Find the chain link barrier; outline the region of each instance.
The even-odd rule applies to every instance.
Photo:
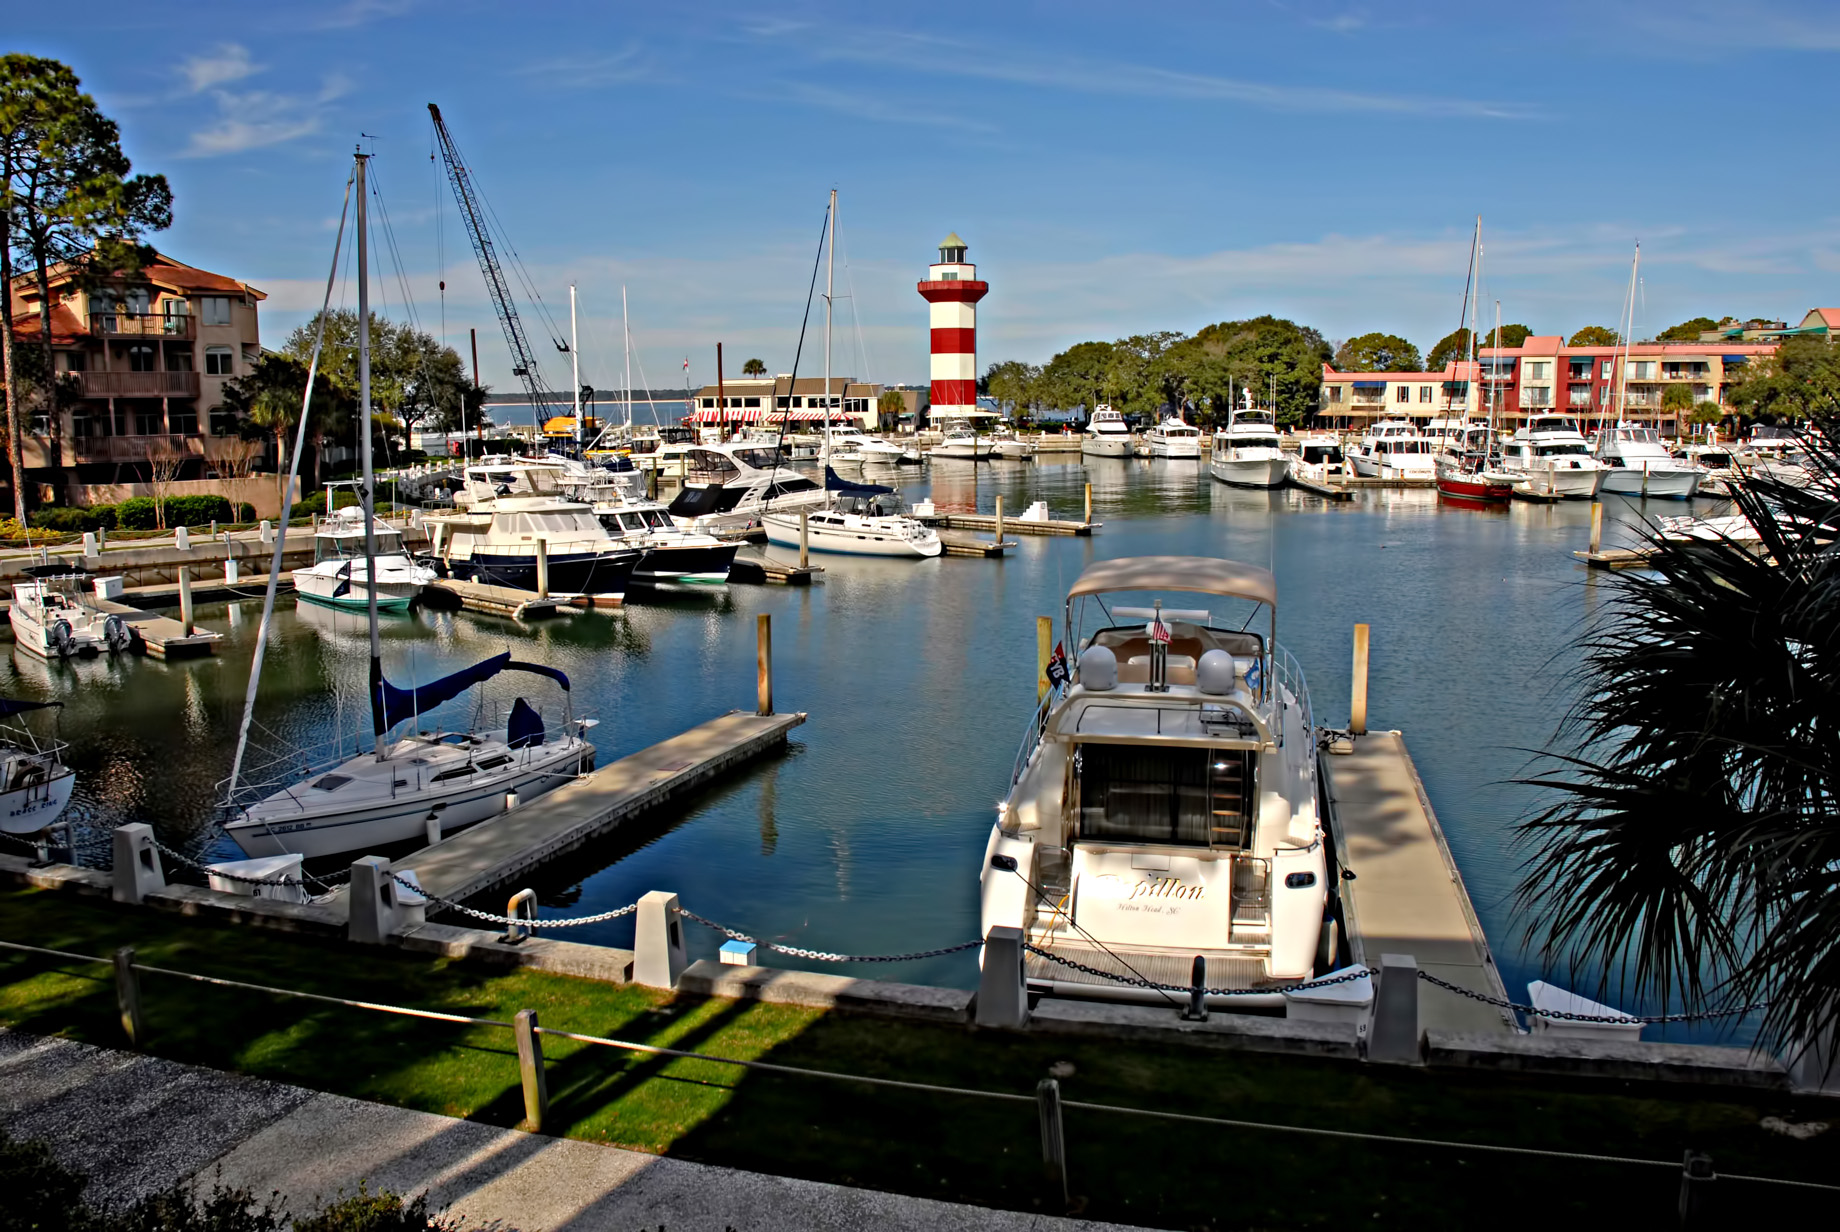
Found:
[[[1099,978],[1129,986],[1170,993],[1193,994],[1193,985],[1169,985],[1139,977],[1123,976],[1064,957],[1032,943],[1023,942],[1023,950],[1060,965]],[[1373,973],[1365,967],[1341,975],[1284,986],[1252,988],[1225,988],[1203,987],[1202,992],[1208,996],[1269,995],[1331,987],[1369,977]]]
[[[848,962],[885,963],[911,961],[948,955],[980,947],[984,944],[981,939],[937,949],[892,955],[852,955],[805,949],[761,940],[703,917],[679,906],[678,914],[723,934],[732,939],[759,946],[789,956],[824,962]]]
[[[308,872],[303,867],[300,872],[301,882],[286,878],[261,878],[251,877],[211,867],[150,837],[149,842],[157,851],[182,865],[204,874],[237,883],[260,887],[285,887],[304,888],[307,881],[321,888],[319,897],[324,897],[349,879],[349,872],[334,875],[331,879],[323,878]]]
[[[391,871],[390,878],[399,887],[417,895],[438,908],[456,911],[480,920],[508,927],[514,926],[533,929],[574,927],[604,922],[630,915],[637,910],[638,904],[634,903],[620,908],[584,917],[566,918],[509,917],[480,911],[461,903],[432,894],[424,888]]]
[[[1551,1020],[1574,1022],[1629,1025],[1638,1023],[1644,1025],[1713,1020],[1745,1014],[1768,1007],[1769,1002],[1757,1002],[1742,1006],[1710,1011],[1656,1015],[1613,1014],[1609,1015],[1591,1015],[1547,1009],[1496,998],[1450,982],[1420,969],[1417,974],[1421,980],[1461,996],[1489,1005]]]

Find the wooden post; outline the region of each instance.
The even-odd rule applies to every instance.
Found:
[[[1602,500],[1594,500],[1592,505],[1589,550],[1592,554],[1597,554],[1601,548],[1604,508]]]
[[[189,565],[181,564],[178,569],[178,577],[181,617],[186,636],[192,634],[194,613]]]
[[[1003,540],[1004,521],[1003,510],[1003,498],[1000,492],[995,499],[995,542],[1000,546]]]
[[[517,1012],[514,1019],[514,1032],[526,1115],[520,1128],[533,1133],[541,1132],[547,1112],[548,1095],[541,1041],[536,1031],[538,1020],[536,1011],[525,1009]]]
[[[134,952],[133,947],[121,947],[115,951],[113,963],[118,1004],[121,1025],[130,1045],[137,1048],[142,1046],[146,1037],[145,1024],[139,995],[138,978],[133,966]]]
[[[1092,485],[1089,480],[1085,485],[1084,507],[1085,513],[1085,524],[1090,525],[1092,521]]]
[[[801,508],[800,513],[799,568],[804,569],[809,568],[809,511]]]
[[[1056,1079],[1046,1077],[1037,1084],[1037,1096],[1044,1169],[1050,1181],[1059,1183],[1064,1203],[1069,1200],[1065,1142],[1060,1091]]]
[[[1370,628],[1368,624],[1363,623],[1354,625],[1353,674],[1351,696],[1350,733],[1355,736],[1366,734],[1368,689],[1369,639]]]
[[[1053,622],[1051,617],[1042,616],[1037,618],[1037,648],[1038,670],[1037,690],[1038,702],[1046,693],[1050,686],[1047,667],[1051,652]]]
[[[758,700],[757,713],[762,716],[773,715],[770,614],[761,613],[757,618],[757,688]]]
[[[549,564],[547,552],[547,541],[545,537],[539,536],[536,540],[537,588],[539,598],[547,598],[549,594]]]
[[[654,464],[647,472],[647,485],[648,499],[656,501],[658,497],[659,485],[659,468],[655,457]]]

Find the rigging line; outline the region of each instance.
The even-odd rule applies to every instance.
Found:
[[[869,360],[853,283],[853,271],[847,255],[847,239],[842,246],[846,272],[846,286],[849,292],[847,297],[850,303],[862,375],[859,379],[866,384],[873,383],[872,369]]]
[[[510,256],[509,265],[529,296],[531,302],[550,329],[552,342],[559,343],[563,336],[560,326],[543,299],[490,200],[480,193],[475,185],[475,191],[483,205],[493,230],[497,233],[499,246]]]
[[[778,452],[783,451],[786,429],[790,419],[792,395],[796,389],[796,379],[814,296],[816,279],[823,259],[826,233],[830,222],[830,206],[827,200],[823,221],[821,225],[819,246],[814,262],[805,310],[788,386],[788,405],[780,419],[780,430],[776,448],[776,466]],[[823,391],[828,404],[829,389]],[[828,417],[828,405],[825,410]],[[775,405],[774,410],[780,409]]]
[[[225,795],[226,803],[233,798],[247,746],[248,734],[258,692],[284,557],[287,532],[293,508],[293,496],[305,443],[313,390],[324,341],[329,304],[339,268],[345,230],[356,171],[348,180],[325,293],[315,332],[315,337],[304,390],[294,452],[284,493],[286,503],[279,519],[264,601],[263,615],[259,627],[228,788]]]

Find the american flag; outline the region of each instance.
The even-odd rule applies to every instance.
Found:
[[[1162,622],[1160,616],[1153,618],[1150,632],[1153,641],[1166,644],[1170,642],[1172,637],[1169,627]]]

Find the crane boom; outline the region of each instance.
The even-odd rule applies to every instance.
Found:
[[[540,425],[552,416],[551,392],[542,376],[525,332],[485,223],[470,176],[436,104],[430,102],[429,109],[445,167],[513,360],[513,373],[521,379]]]

